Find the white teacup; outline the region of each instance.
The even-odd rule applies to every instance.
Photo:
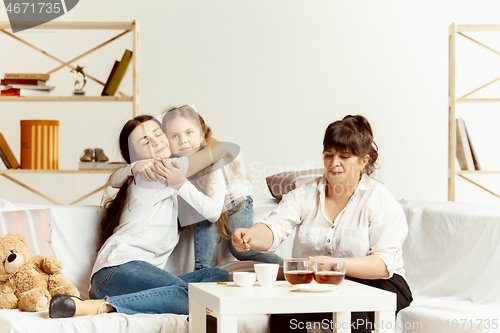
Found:
[[[254,269],[257,275],[257,279],[259,283],[260,286],[267,287],[274,286],[277,276],[279,268],[279,264],[255,264]]]
[[[236,285],[240,287],[252,287],[256,280],[256,274],[252,272],[234,272],[233,275],[233,280]]]

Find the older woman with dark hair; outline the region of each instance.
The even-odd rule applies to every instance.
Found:
[[[295,236],[292,255],[295,259],[311,257],[316,259],[336,261],[340,259],[346,262],[346,278],[357,282],[393,292],[397,294],[397,312],[411,303],[412,297],[409,287],[405,280],[402,255],[402,245],[407,235],[408,229],[405,216],[401,207],[388,190],[382,184],[371,177],[378,157],[377,147],[373,140],[373,132],[367,119],[359,115],[353,116],[349,115],[329,125],[325,133],[323,144],[324,176],[285,195],[279,205],[267,218],[248,229],[236,229],[232,236],[232,241],[236,249],[241,251],[251,248],[258,251],[273,251],[295,230]],[[305,321],[321,321],[325,318],[331,319],[331,313],[325,314],[271,315],[271,332],[307,332],[296,327],[306,327]],[[373,312],[352,313],[351,321],[354,325],[353,332],[370,332],[370,321],[373,326]],[[304,321],[304,325],[296,324]],[[292,318],[295,325],[291,325]]]

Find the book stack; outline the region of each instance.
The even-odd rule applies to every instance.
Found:
[[[480,165],[477,158],[477,154],[474,149],[468,132],[463,119],[461,118],[457,118],[456,121],[457,144],[456,151],[456,156],[459,163],[461,170],[474,171],[481,170]]]
[[[49,80],[50,76],[46,74],[28,73],[6,73],[0,83],[0,85],[5,86],[5,88],[1,90],[1,96],[49,96],[50,91],[54,89],[54,86],[49,86],[45,83]]]

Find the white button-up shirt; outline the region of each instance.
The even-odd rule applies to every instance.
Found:
[[[127,202],[122,213],[119,224],[114,230],[112,235],[108,238],[99,251],[92,272],[91,276],[102,268],[120,265],[136,260],[144,261],[163,269],[169,257],[179,240],[177,221],[177,212],[174,208],[172,198],[175,194],[176,190],[162,182],[150,182],[140,173],[133,182],[129,185],[127,195]],[[169,162],[175,161],[179,163],[183,170],[187,172],[190,163],[186,157],[165,160]]]
[[[385,186],[367,175],[363,175],[348,203],[332,222],[325,214],[325,178],[321,177],[285,195],[277,208],[262,222],[269,226],[274,236],[273,244],[268,251],[273,252],[295,229],[295,235],[292,253],[293,258],[306,258],[310,256],[326,255],[338,258],[354,258],[375,255],[379,256],[384,262],[391,278],[394,272],[404,277],[404,273],[402,253],[402,245],[408,233],[408,228],[405,215],[402,208]]]

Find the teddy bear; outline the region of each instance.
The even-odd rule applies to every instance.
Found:
[[[28,242],[22,235],[15,233],[10,233],[0,238],[0,309],[13,309],[17,308],[22,311],[36,312],[48,309],[51,297],[56,294],[64,294],[76,296],[80,296],[79,291],[67,281],[65,277],[61,274],[62,264],[58,259],[43,255],[35,255],[30,257],[28,254]]]

